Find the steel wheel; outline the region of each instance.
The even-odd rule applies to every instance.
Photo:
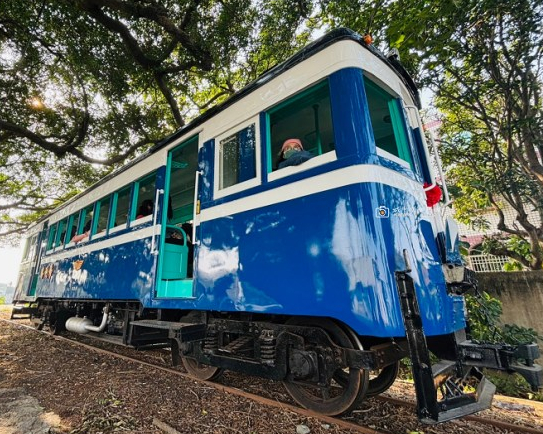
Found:
[[[372,378],[370,373],[369,387],[367,392],[367,396],[370,397],[378,395],[384,392],[390,388],[396,379],[399,371],[400,362],[398,361],[385,367],[376,373],[376,376]]]
[[[363,370],[347,369],[336,371],[330,384],[326,386],[321,386],[298,382],[284,381],[285,388],[296,402],[307,409],[326,415],[334,416],[349,412],[358,406],[364,397],[368,387],[368,372]],[[355,342],[335,323],[326,319],[315,319],[293,318],[286,324],[305,326],[319,327],[325,331],[336,344],[348,348],[361,348],[357,338]],[[307,342],[308,347],[312,346],[311,342]]]
[[[198,379],[203,380],[212,380],[216,378],[222,374],[223,369],[201,363],[194,359],[189,357],[182,357],[181,360],[185,368],[190,375]],[[183,317],[183,321],[197,323],[201,321],[201,312],[197,311],[192,311]],[[198,345],[195,343],[189,344],[192,349],[192,345]]]
[[[65,325],[67,320],[70,316],[69,312],[63,311],[59,311],[55,312],[52,312],[49,318],[49,333],[54,335],[58,335],[62,333],[62,332],[66,330]]]
[[[211,380],[217,378],[221,374],[223,370],[217,367],[203,364],[198,362],[194,359],[188,358],[182,358],[182,362],[185,368],[190,375],[201,380]]]

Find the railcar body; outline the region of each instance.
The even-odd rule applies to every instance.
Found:
[[[453,222],[442,223],[439,210],[427,206],[423,183],[435,183],[420,122],[416,87],[395,58],[386,58],[351,31],[339,28],[265,74],[217,108],[196,119],[138,159],[54,211],[30,229],[15,299],[33,315],[38,326],[48,325],[54,331],[68,330],[117,336],[122,343],[137,346],[172,345],[175,363],[180,355],[188,370],[201,378],[213,378],[222,367],[283,380],[294,398],[305,406],[331,415],[351,410],[367,393],[376,394],[386,389],[396,377],[398,359],[409,354],[418,370],[419,416],[429,422],[449,419],[488,406],[491,386],[480,377],[482,400],[462,393],[442,397],[456,412],[448,412],[437,400],[438,383],[429,368],[428,348],[451,362],[441,369],[462,378],[471,364],[462,335],[465,325],[464,303],[459,289],[470,285],[469,274],[461,264]],[[276,158],[284,140],[297,137],[315,157],[300,165],[277,170]],[[139,214],[143,202],[153,203],[152,215]],[[379,374],[368,383],[368,371],[377,370]],[[532,346],[525,360],[532,360],[536,351]],[[474,355],[490,350],[470,347]],[[500,368],[511,370],[512,362]]]

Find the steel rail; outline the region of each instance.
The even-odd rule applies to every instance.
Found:
[[[517,425],[507,422],[494,419],[487,419],[480,416],[468,415],[460,419],[475,422],[516,433],[539,434],[543,434],[543,430],[530,427]],[[379,400],[400,406],[416,408],[416,405],[412,402],[402,400],[395,398],[380,395],[376,397]]]
[[[379,431],[350,422],[310,411],[290,404],[263,397],[235,388],[208,381],[200,380],[189,375],[171,368],[157,365],[120,354],[61,336],[51,334],[46,331],[40,331],[31,326],[11,321],[13,320],[0,319],[2,321],[7,322],[15,326],[22,327],[36,332],[45,334],[58,341],[67,342],[98,353],[108,355],[119,359],[149,367],[175,375],[191,381],[195,381],[214,388],[217,390],[254,401],[269,406],[280,409],[294,412],[302,416],[314,418],[329,424],[333,424],[342,428],[352,430],[364,434],[390,434],[384,431]]]
[[[267,398],[236,388],[223,385],[218,383],[196,379],[188,374],[168,367],[154,364],[90,345],[79,341],[38,330],[34,327],[11,320],[0,318],[1,321],[36,332],[45,334],[56,340],[73,344],[101,354],[105,354],[119,359],[160,370],[192,381],[196,381],[226,393],[252,400],[259,403],[283,410],[288,410],[307,417],[312,417],[327,423],[332,424],[364,434],[385,434],[385,432],[376,430],[353,423],[345,420],[324,415],[286,403]],[[543,434],[543,430],[530,427],[517,425],[507,422],[494,419],[488,419],[478,416],[469,415],[462,418],[464,420],[475,422],[507,431],[522,434]],[[395,398],[380,395],[373,398],[381,401],[404,407],[416,407],[413,402],[406,401]]]

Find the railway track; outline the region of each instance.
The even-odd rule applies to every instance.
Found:
[[[188,380],[198,382],[222,392],[245,398],[264,405],[296,413],[301,416],[314,418],[326,424],[333,424],[343,429],[349,430],[363,434],[390,434],[390,431],[377,430],[342,418],[325,416],[296,406],[288,403],[268,398],[233,387],[213,382],[199,380],[179,370],[142,360],[136,357],[132,357],[62,336],[56,336],[44,331],[40,331],[29,325],[16,321],[5,319],[0,319],[2,321],[35,332],[45,334],[59,341],[65,341],[97,353],[106,355],[156,369]],[[489,419],[478,416],[465,416],[463,420],[474,422],[501,430],[506,433],[533,434],[543,434],[543,430],[526,426],[522,426],[495,419]],[[381,395],[374,398],[377,400],[397,406],[408,407],[414,410],[415,403]],[[456,423],[452,420],[451,424]]]

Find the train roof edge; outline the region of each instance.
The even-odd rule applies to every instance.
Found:
[[[180,128],[170,135],[159,141],[147,151],[106,176],[80,193],[70,199],[31,225],[29,229],[48,219],[52,215],[75,201],[90,191],[94,189],[133,166],[197,127],[264,84],[334,43],[344,40],[351,40],[357,42],[381,60],[391,67],[402,80],[411,94],[418,108],[422,108],[417,87],[410,75],[396,58],[392,57],[388,58],[380,51],[372,45],[367,44],[361,35],[350,29],[342,27],[333,30],[309,44],[283,62],[262,73],[259,77],[238,91],[222,103],[209,109],[186,125]]]

